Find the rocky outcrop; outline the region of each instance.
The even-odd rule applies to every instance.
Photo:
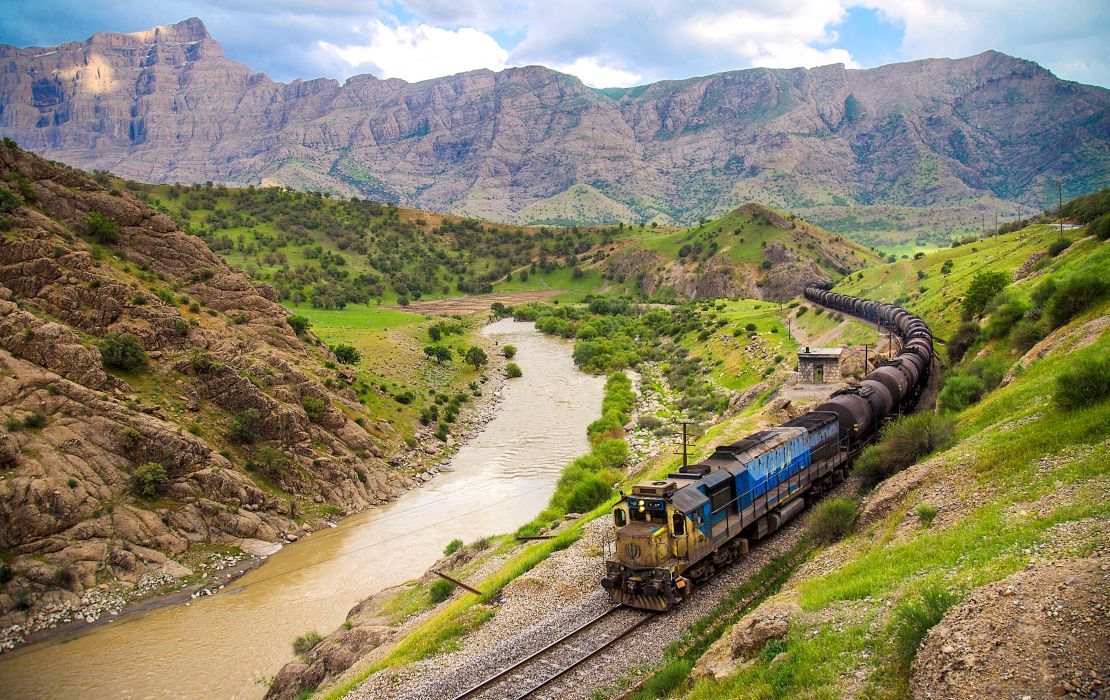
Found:
[[[4,215],[0,253],[0,417],[7,427],[0,437],[0,549],[5,550],[5,576],[0,587],[0,628],[27,622],[35,616],[37,603],[76,603],[86,592],[103,585],[126,591],[155,575],[164,584],[192,572],[174,560],[196,544],[230,548],[246,541],[276,542],[302,527],[293,517],[316,518],[324,504],[351,512],[392,499],[412,482],[411,475],[383,461],[391,429],[374,423],[346,384],[351,380],[323,363],[335,359],[310,336],[299,337],[285,321],[287,312],[193,236],[180,232],[170,219],[125,194],[105,192],[86,175],[3,144],[0,149],[0,186],[26,200]],[[149,359],[145,367],[125,372],[105,367],[99,346],[107,335],[134,334]],[[138,467],[154,463],[165,473],[144,497],[134,487]],[[94,245],[88,228],[95,212],[118,225],[118,233]],[[310,417],[302,404],[310,396],[324,408]]]
[[[292,185],[507,221],[582,220],[581,190],[589,194],[599,215],[687,223],[751,200],[797,211],[831,209],[830,219],[842,218],[844,206],[984,206],[1013,214],[999,196],[1040,208],[1045,184],[1063,181],[1068,192],[1090,191],[1110,171],[1110,91],[1059,80],[1035,63],[992,52],[957,60],[925,60],[856,71],[837,64],[813,69],[753,69],[648,85],[614,95],[593,90],[574,77],[535,65],[496,72],[480,70],[412,84],[360,75],[343,82],[325,79],[279,83],[228,58],[198,19],[131,34],[97,33],[88,39],[45,48],[1,46],[0,133],[50,158],[146,181]]]
[[[915,700],[959,700],[989,697],[1095,697],[1103,695],[1110,680],[1110,646],[1106,633],[1106,611],[1110,601],[1110,560],[1093,558],[1034,565],[1005,579],[972,591],[961,603],[949,610],[940,623],[929,631],[913,663],[910,691]]]
[[[721,678],[734,674],[743,665],[761,652],[770,641],[783,639],[789,633],[791,618],[800,612],[799,606],[791,600],[783,598],[773,598],[761,605],[734,625],[729,632],[714,643],[698,661],[691,675],[693,679],[708,677]]]

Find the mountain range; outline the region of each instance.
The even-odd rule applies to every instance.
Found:
[[[45,48],[0,46],[0,133],[42,156],[147,182],[200,182],[291,186],[518,223],[595,223],[621,220],[687,224],[755,200],[794,213],[841,233],[905,230],[913,235],[948,234],[998,214],[1008,217],[1055,202],[1060,185],[1065,196],[1091,191],[1110,182],[1110,90],[1060,80],[1033,62],[991,51],[963,59],[931,59],[856,71],[837,64],[811,69],[750,69],[621,89],[592,89],[575,77],[539,66],[475,71],[414,83],[359,74],[342,82],[324,78],[281,83],[226,57],[201,20],[195,18],[133,34],[97,33],[88,39]]]

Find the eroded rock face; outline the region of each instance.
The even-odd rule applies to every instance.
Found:
[[[393,498],[410,480],[379,457],[389,451],[384,429],[365,419],[360,425],[347,417],[365,413],[338,375],[321,364],[331,354],[297,335],[285,322],[287,312],[194,237],[178,231],[172,221],[129,196],[108,194],[82,173],[0,145],[0,186],[23,193],[31,203],[7,214],[0,252],[0,417],[7,426],[0,438],[0,548],[8,552],[12,579],[0,586],[0,627],[15,623],[34,612],[35,601],[77,595],[102,583],[134,585],[148,575],[187,576],[191,571],[173,560],[197,544],[234,546],[245,540],[273,542],[294,530],[295,501],[332,504],[350,512]],[[135,335],[150,358],[145,368],[125,374],[105,368],[98,345],[110,332]],[[137,467],[156,462],[167,474],[154,499],[138,497],[132,483]],[[92,247],[86,229],[92,211],[119,223],[118,241]],[[305,396],[322,400],[327,410],[311,421],[300,403]],[[230,438],[227,427],[238,420],[247,426],[242,436]],[[189,311],[190,301],[212,310]]]
[[[1110,602],[1110,559],[1095,558],[1034,565],[999,582],[973,590],[963,602],[949,610],[941,622],[929,631],[912,665],[911,696],[917,700],[959,700],[992,697],[1094,697],[1105,692],[1110,676],[1110,640],[1107,636],[1106,610]]]
[[[572,77],[537,65],[494,72],[479,70],[413,84],[361,75],[342,82],[326,79],[278,83],[228,58],[198,19],[131,34],[101,33],[56,47],[22,49],[0,45],[0,58],[10,67],[0,74],[0,133],[48,157],[145,181],[291,185],[521,223],[544,219],[688,222],[747,200],[794,208],[901,205],[929,207],[988,202],[1001,211],[995,192],[1040,208],[1044,186],[1059,179],[1076,192],[1105,177],[1110,161],[1105,135],[1110,127],[1110,91],[1061,81],[1034,63],[992,52],[957,60],[916,61],[860,71],[834,65],[811,69],[753,69],[648,85],[611,98]],[[588,214],[575,194],[585,191]],[[935,169],[923,176],[923,162]]]

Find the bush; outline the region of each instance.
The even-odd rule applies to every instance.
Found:
[[[301,656],[305,655],[323,641],[323,637],[315,631],[310,631],[299,636],[293,641],[292,646],[294,653]]]
[[[1072,240],[1065,238],[1059,238],[1052,242],[1049,246],[1047,250],[1049,256],[1053,257],[1057,256],[1072,245]]]
[[[21,197],[5,187],[0,186],[0,213],[8,213],[14,211],[24,203]]]
[[[168,475],[165,469],[161,464],[153,462],[147,462],[137,468],[131,476],[131,485],[133,490],[138,496],[149,499],[153,498],[164,484],[168,482]]]
[[[261,415],[257,408],[249,408],[235,414],[230,423],[228,429],[228,438],[236,442],[245,443],[253,443],[257,438],[257,423],[260,419]]]
[[[1043,339],[1044,334],[1039,324],[1030,319],[1026,318],[1016,324],[1012,332],[1011,340],[1015,349],[1022,353],[1026,352],[1032,348],[1036,343]]]
[[[757,327],[755,323],[748,323],[745,325],[745,329],[749,332],[753,332],[757,330]]]
[[[949,376],[940,393],[938,399],[942,411],[958,412],[979,401],[982,397],[986,390],[983,381],[974,375],[958,373]]]
[[[429,598],[432,603],[435,604],[445,601],[450,597],[456,585],[445,579],[438,579],[429,586]]]
[[[812,534],[818,541],[827,543],[836,541],[842,538],[851,531],[858,513],[858,506],[852,499],[838,497],[822,501],[815,509],[812,520]]]
[[[1072,276],[1059,283],[1046,305],[1046,311],[1053,328],[1061,326],[1099,301],[1110,292],[1110,281],[1092,272]]]
[[[1110,354],[1098,356],[1088,356],[1077,361],[1073,367],[1060,373],[1057,378],[1054,399],[1056,406],[1063,410],[1075,410],[1087,407],[1106,400],[1110,397]]]
[[[23,427],[30,429],[36,429],[44,427],[46,425],[47,419],[43,414],[35,412],[28,415],[23,419]]]
[[[591,474],[582,479],[572,490],[567,499],[567,512],[586,513],[607,500],[611,493],[611,487],[599,477]]]
[[[327,404],[325,400],[310,396],[306,396],[301,399],[301,404],[306,414],[311,421],[317,422],[324,417],[327,411]]]
[[[298,334],[304,334],[310,329],[312,324],[309,319],[301,315],[294,314],[287,317],[286,320],[287,324]]]
[[[955,434],[954,422],[950,417],[931,413],[922,413],[900,418],[886,428],[879,442],[866,448],[857,458],[852,470],[862,478],[865,486],[869,487],[910,466],[926,455],[947,448],[954,442]]]
[[[949,608],[958,601],[956,596],[940,588],[932,588],[923,591],[919,599],[914,601],[904,601],[898,604],[893,613],[894,620],[891,638],[893,655],[899,667],[904,673],[908,672],[921,643],[930,629],[940,622]]]
[[[1095,235],[1100,240],[1104,241],[1110,238],[1110,213],[1101,216],[1093,221],[1089,226],[1088,231],[1091,235]]]
[[[456,537],[447,544],[443,551],[444,555],[448,556],[463,548],[464,544],[462,540]]]
[[[974,322],[962,322],[947,343],[947,349],[949,361],[954,364],[959,362],[974,343],[978,337],[980,328],[978,324]]]
[[[630,452],[627,443],[621,439],[605,439],[597,444],[594,448],[591,454],[597,461],[600,468],[609,469],[615,468],[623,466],[630,456]]]
[[[357,365],[361,360],[361,353],[353,346],[345,344],[338,344],[331,349],[338,360],[344,364]]]
[[[970,319],[981,314],[992,299],[1010,283],[1011,277],[1008,273],[1000,272],[990,272],[980,271],[974,276],[964,297],[962,308],[964,319]]]
[[[248,470],[257,470],[272,480],[279,478],[289,471],[292,464],[291,458],[285,453],[277,449],[267,446],[262,446],[256,451],[251,459],[245,465]]]
[[[512,345],[506,345],[502,347],[502,354],[505,358],[510,359],[514,357],[517,352],[517,348]]]
[[[130,427],[125,427],[120,430],[119,435],[121,445],[126,452],[131,453],[137,447],[142,436],[138,430]]]
[[[926,527],[930,526],[934,519],[937,513],[937,508],[927,503],[921,503],[916,508],[915,513]]]
[[[108,333],[100,344],[100,348],[103,364],[108,367],[129,371],[144,367],[149,360],[141,341],[134,335],[130,333]]]
[[[120,226],[118,222],[98,212],[91,212],[87,218],[87,224],[90,236],[99,243],[106,244],[112,244],[118,241]]]
[[[1024,316],[1029,306],[1019,299],[1004,299],[991,314],[985,330],[986,336],[990,339],[998,339],[1005,338],[1013,328]]]
[[[520,367],[515,363],[511,362],[506,365],[506,376],[509,378],[517,378],[522,376],[522,371]]]

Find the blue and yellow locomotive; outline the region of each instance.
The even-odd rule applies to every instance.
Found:
[[[816,409],[782,425],[757,432],[733,444],[719,446],[709,458],[669,474],[665,479],[638,485],[613,508],[616,536],[614,557],[607,562],[602,585],[616,602],[643,609],[667,610],[688,596],[692,587],[748,551],[749,542],[768,536],[803,509],[807,500],[812,500],[847,475],[849,462],[876,434],[883,421],[916,403],[932,364],[932,337],[920,319],[895,306],[860,300],[812,287],[806,290],[806,298],[898,330],[906,342],[902,350],[855,386],[838,391]]]

